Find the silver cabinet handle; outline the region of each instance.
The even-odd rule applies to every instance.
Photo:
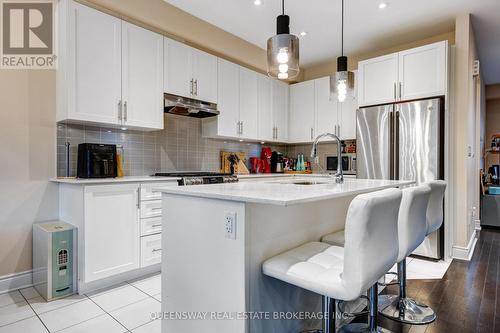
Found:
[[[152,207],[151,210],[155,211],[156,210],[160,210],[163,208],[161,207]]]
[[[277,141],[278,137],[278,127],[275,127],[275,138]]]
[[[340,125],[336,125],[338,126],[338,133],[337,135],[340,139],[341,133],[341,126]]]
[[[402,82],[399,82],[399,98],[401,101],[402,97]]]
[[[137,208],[140,208],[140,188],[138,188],[137,191]]]
[[[154,249],[152,250],[153,254],[155,252],[159,252],[163,249],[160,248],[158,249]]]
[[[194,82],[194,95],[198,96],[197,95],[198,91],[198,81],[197,78]]]
[[[154,224],[150,226],[154,228],[160,227],[163,225],[161,224]]]
[[[124,104],[124,121],[127,122],[128,118],[128,110],[127,101],[125,101]]]
[[[310,132],[311,136],[311,140],[315,139],[314,138],[314,134],[313,131],[314,131],[312,127],[311,126]]]
[[[190,81],[190,95],[191,95],[195,94],[193,93],[194,89],[193,91],[194,87],[194,81],[192,78]]]
[[[397,97],[397,84],[398,83],[394,82],[394,90],[393,95],[394,93],[394,98],[396,101]]]
[[[241,125],[239,126],[241,126],[241,130],[240,134],[243,135],[244,129],[244,123],[245,122],[241,121]]]
[[[122,102],[123,101],[119,100],[118,105],[118,120],[122,121]]]
[[[238,121],[237,124],[237,135],[240,135],[240,121]]]

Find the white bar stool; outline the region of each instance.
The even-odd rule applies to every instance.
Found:
[[[443,203],[445,191],[447,185],[445,181],[441,180],[437,180],[426,183],[430,188],[431,192],[427,212],[426,216],[427,220],[427,236],[439,229],[442,225],[444,220],[444,214]]]
[[[428,185],[422,185],[420,186],[407,188],[402,190],[403,194],[398,220],[398,237],[399,241],[398,268],[398,273],[399,295],[381,295],[379,298],[379,313],[390,319],[407,324],[428,324],[434,321],[436,318],[435,312],[429,307],[414,300],[406,296],[406,257],[412,253],[424,240],[427,234],[427,211],[431,190]]]
[[[263,270],[264,274],[316,293],[323,296],[324,321],[322,333],[335,333],[335,300],[341,300],[348,301],[357,299],[369,288],[369,324],[360,323],[344,325],[339,332],[391,332],[377,326],[378,279],[386,273],[396,262],[398,254],[398,230],[397,222],[399,209],[402,196],[401,191],[397,189],[389,189],[381,191],[359,195],[351,203],[348,210],[345,229],[346,243],[344,248],[330,245],[319,242],[310,242],[269,259],[263,263]]]

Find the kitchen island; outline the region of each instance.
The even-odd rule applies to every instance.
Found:
[[[261,263],[271,257],[307,242],[320,240],[323,235],[343,229],[348,206],[356,195],[392,187],[398,187],[413,184],[409,181],[367,180],[345,179],[344,184],[336,184],[333,178],[325,177],[295,177],[290,179],[273,179],[268,181],[176,187],[161,189],[163,210],[162,265],[162,332],[256,333],[267,332],[293,332],[320,327],[320,321],[312,317],[321,311],[321,298],[317,295],[262,275]]]

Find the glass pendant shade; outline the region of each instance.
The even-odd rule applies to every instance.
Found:
[[[337,98],[339,102],[343,102],[350,98],[351,99],[353,98],[354,88],[354,73],[347,70],[347,57],[343,56],[337,59],[337,71],[334,75],[330,76],[330,85],[331,95],[335,98]]]
[[[289,33],[289,17],[286,15],[280,15],[277,19],[277,34],[267,40],[267,63],[268,67],[267,71],[269,76],[283,80],[295,78],[299,73],[299,38],[296,36]]]

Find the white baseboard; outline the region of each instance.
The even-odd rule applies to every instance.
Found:
[[[473,254],[477,240],[476,235],[476,231],[475,229],[471,237],[467,246],[468,247],[457,246],[453,246],[452,249],[452,257],[456,259],[465,260],[469,261],[471,258]]]
[[[10,291],[31,286],[32,286],[32,270],[22,272],[5,275],[0,277],[0,294]]]
[[[480,231],[481,229],[480,220],[478,219],[476,220],[475,221],[475,229],[476,231]]]

